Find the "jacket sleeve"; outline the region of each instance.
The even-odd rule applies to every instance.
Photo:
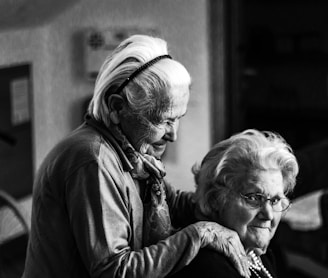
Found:
[[[191,261],[196,255],[200,247],[200,239],[197,231],[192,225],[185,228],[157,244],[134,251],[131,243],[134,237],[131,217],[133,208],[129,199],[130,192],[117,181],[122,182],[105,168],[96,163],[89,163],[75,172],[68,180],[66,186],[66,203],[70,224],[79,253],[91,277],[144,277],[165,277],[171,272],[180,269]]]
[[[178,229],[184,227],[197,221],[195,215],[195,211],[196,207],[194,199],[194,192],[184,192],[176,189],[169,183],[165,180],[167,202],[170,210],[171,220],[174,227]]]

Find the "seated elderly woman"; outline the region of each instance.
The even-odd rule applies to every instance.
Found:
[[[199,208],[205,219],[219,223],[237,232],[248,256],[249,266],[253,277],[276,277],[273,254],[267,248],[276,230],[283,213],[289,208],[290,204],[287,194],[293,190],[298,172],[298,164],[291,148],[280,135],[270,132],[262,132],[250,129],[233,136],[215,145],[204,158],[200,166],[194,166],[193,171],[197,185],[196,198]],[[237,270],[225,255],[206,248],[201,251],[191,263],[173,277],[221,277],[241,277]]]

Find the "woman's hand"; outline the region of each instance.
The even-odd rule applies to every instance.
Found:
[[[246,254],[243,246],[237,233],[214,222],[201,221],[194,224],[201,238],[201,247],[206,247],[211,248],[217,251],[225,254],[233,263],[237,269],[243,277],[250,277],[250,272]]]

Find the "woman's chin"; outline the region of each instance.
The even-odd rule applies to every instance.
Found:
[[[166,148],[166,145],[154,145],[156,146],[151,146],[147,151],[146,153],[149,155],[153,156],[158,159],[160,159],[164,153]]]
[[[254,247],[250,248],[245,248],[246,255],[247,254],[248,254],[253,251],[258,256],[260,256],[266,253],[267,249],[267,246],[263,248]]]

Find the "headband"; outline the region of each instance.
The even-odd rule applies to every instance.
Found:
[[[143,71],[159,61],[160,60],[167,58],[172,59],[172,58],[170,55],[166,54],[167,55],[162,55],[158,56],[144,64],[138,68],[127,78],[125,80],[119,87],[116,91],[115,94],[119,94],[127,84]]]

